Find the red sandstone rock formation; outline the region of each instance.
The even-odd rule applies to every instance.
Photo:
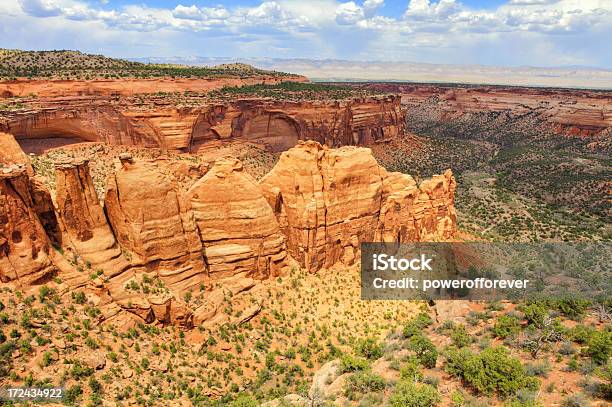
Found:
[[[22,165],[27,169],[28,174],[32,175],[33,171],[28,156],[23,151],[15,139],[11,134],[0,132],[0,167],[4,166],[7,167],[13,164]]]
[[[374,241],[391,242],[436,241],[451,239],[456,230],[456,215],[454,207],[454,194],[456,187],[456,183],[451,171],[447,170],[443,175],[436,175],[417,186],[411,176],[399,173],[390,173],[384,182],[385,186],[385,196],[380,210],[379,221],[376,231]]]
[[[33,208],[28,176],[24,168],[9,167],[0,171],[0,281],[4,283],[13,282],[19,285],[26,285],[39,284],[48,280],[58,271],[50,257],[51,248],[49,240]]]
[[[56,165],[56,201],[58,214],[64,234],[66,245],[69,241],[77,254],[90,263],[93,270],[102,270],[106,276],[111,277],[117,276],[128,268],[129,264],[123,256],[100,203],[91,178],[87,161],[79,161],[71,163],[60,164]]]
[[[295,145],[298,140],[314,140],[330,146],[355,145],[366,145],[403,134],[405,117],[400,107],[400,98],[390,96],[386,97],[358,99],[340,102],[314,101],[291,102],[257,99],[223,103],[204,102],[200,107],[167,107],[168,101],[151,106],[141,106],[133,100],[122,99],[118,102],[109,99],[95,98],[58,99],[40,102],[46,109],[34,108],[30,110],[6,113],[0,116],[0,129],[14,135],[23,144],[34,144],[38,140],[43,140],[47,143],[69,143],[87,141],[99,141],[111,144],[163,148],[171,150],[195,152],[209,144],[227,141],[249,141],[261,143],[274,151],[283,151]]]
[[[242,163],[235,158],[227,157],[218,160],[208,173],[191,187],[188,193],[202,243],[208,275],[216,279],[242,274],[250,277],[263,278],[279,275],[285,266],[286,251],[285,242],[273,213],[256,181],[249,175],[243,171]]]
[[[388,174],[374,159],[369,149],[353,147],[345,147],[333,150],[314,142],[305,142],[284,153],[275,167],[262,179],[261,184],[268,201],[274,210],[287,241],[290,253],[304,267],[312,271],[331,266],[339,261],[349,264],[353,263],[358,253],[360,243],[375,240],[405,242],[427,239],[438,240],[449,238],[455,231],[454,196],[455,182],[449,170],[445,175],[423,182],[418,188],[410,176],[399,174]]]
[[[145,271],[153,271],[172,288],[180,291],[199,284],[203,278],[204,268],[202,256],[202,248],[189,203],[175,184],[162,173],[154,163],[136,162],[126,156],[121,158],[121,168],[109,179],[105,199],[105,207],[112,227],[121,246],[132,252],[137,258],[132,259],[135,264],[142,264]]]

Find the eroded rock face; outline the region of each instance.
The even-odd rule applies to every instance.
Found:
[[[78,254],[86,261],[91,263],[93,269],[101,269],[108,277],[114,277],[127,269],[130,265],[123,256],[112,231],[109,226],[106,216],[96,193],[86,159],[69,163],[56,164],[56,203],[59,217],[66,241],[71,243]]]
[[[105,207],[112,227],[120,244],[138,257],[133,261],[142,265],[146,271],[155,271],[164,282],[174,289],[183,290],[200,283],[204,277],[204,267],[200,240],[189,204],[174,182],[165,176],[154,163],[134,161],[128,156],[122,158],[121,168],[109,179],[105,199]]]
[[[0,167],[7,167],[11,165],[22,165],[26,168],[29,175],[33,175],[33,172],[29,158],[23,151],[15,139],[11,134],[0,132]]]
[[[233,276],[243,272],[248,277],[263,278],[280,274],[285,266],[286,251],[284,239],[272,210],[255,180],[245,172],[240,161],[230,156],[217,160],[211,170],[190,188],[187,194],[194,214],[202,244],[208,274],[213,278],[221,278]]]
[[[338,149],[330,149],[315,142],[305,142],[282,154],[278,164],[262,179],[261,184],[270,205],[274,208],[287,241],[290,252],[302,265],[312,271],[331,266],[341,259],[350,265],[354,260],[359,242],[373,240],[383,196],[383,182],[386,172],[377,163],[367,148],[345,147]]]
[[[384,202],[380,211],[379,220],[374,240],[386,242],[437,241],[450,239],[456,231],[456,214],[454,206],[454,194],[456,187],[456,183],[451,171],[447,170],[443,175],[436,175],[417,186],[411,176],[399,173],[390,173],[385,180],[385,193]]]
[[[455,181],[450,172],[424,182],[418,187],[410,176],[397,173],[388,174],[374,159],[369,149],[354,147],[330,149],[314,142],[304,142],[283,154],[275,167],[260,181],[263,191],[275,213],[287,240],[289,252],[304,267],[311,271],[331,266],[341,260],[345,264],[352,264],[358,255],[360,242],[380,240],[400,242],[449,239],[455,231],[454,197]]]
[[[51,278],[58,271],[50,257],[50,243],[40,222],[33,208],[32,198],[30,193],[28,176],[24,167],[18,168],[11,167],[0,170],[0,281],[4,283],[13,282],[19,285],[29,285],[42,283]]]
[[[260,144],[272,151],[283,151],[293,146],[300,140],[314,140],[327,145],[336,147],[344,145],[367,145],[403,134],[405,125],[405,114],[400,107],[400,98],[395,96],[363,98],[343,101],[305,101],[295,102],[258,99],[218,103],[194,101],[194,105],[189,107],[174,107],[164,103],[154,103],[144,106],[130,98],[90,97],[69,100],[36,100],[45,106],[45,110],[33,105],[32,109],[10,112],[0,112],[0,130],[14,135],[27,151],[40,152],[44,150],[43,145],[58,146],[86,141],[106,142],[110,144],[160,148],[177,151],[196,152],[220,141],[246,141]]]

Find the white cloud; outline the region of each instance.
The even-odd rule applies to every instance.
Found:
[[[345,3],[340,4],[336,9],[336,22],[341,25],[351,25],[356,23],[364,19],[365,17],[363,9],[354,2],[350,1]]]
[[[47,17],[60,15],[62,11],[62,7],[53,0],[19,0],[19,3],[25,12],[33,16],[40,17]]]
[[[66,48],[63,42],[82,44],[87,48],[92,38],[117,38],[118,44],[125,38],[134,38],[134,54],[143,55],[138,44],[152,44],[156,56],[162,49],[177,50],[185,53],[200,54],[202,41],[207,41],[207,53],[213,53],[218,43],[218,54],[274,56],[275,51],[284,55],[374,59],[384,58],[458,62],[467,58],[475,62],[493,63],[497,60],[519,64],[549,63],[612,64],[612,59],[604,43],[612,34],[612,2],[607,0],[507,0],[506,4],[496,8],[478,9],[466,6],[459,0],[409,0],[405,9],[396,16],[379,15],[385,0],[311,0],[307,2],[294,0],[263,0],[255,6],[218,7],[202,7],[194,0],[185,0],[173,8],[149,7],[141,4],[147,0],[132,0],[135,4],[119,7],[101,7],[102,0],[2,0],[0,4],[0,32],[8,46],[22,44],[21,35],[38,32],[41,44],[55,40],[53,48]],[[58,34],[86,26],[85,34],[70,39]],[[107,48],[106,43],[100,39],[100,52]],[[40,46],[33,39],[29,48]],[[509,48],[514,50],[510,56],[506,52]]]
[[[384,0],[365,0],[363,3],[363,7],[364,15],[368,18],[374,17],[376,12],[384,5]]]

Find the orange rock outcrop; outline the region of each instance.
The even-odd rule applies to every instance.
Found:
[[[420,241],[425,239],[438,240],[449,238],[455,231],[454,197],[455,181],[450,172],[424,182],[419,187],[409,176],[395,173],[390,174],[376,162],[369,149],[356,147],[343,147],[339,149],[330,149],[315,142],[305,142],[282,154],[278,163],[261,181],[261,185],[286,237],[290,254],[304,267],[312,271],[331,266],[340,261],[351,265],[359,254],[359,243],[377,240],[396,242]]]
[[[108,180],[105,201],[105,206],[110,223],[121,246],[134,254],[133,263],[148,272],[155,272],[168,286],[180,291],[196,285],[202,280],[204,269],[202,254],[202,248],[193,215],[188,201],[175,183],[163,174],[154,163],[132,161],[131,157],[123,156],[121,160],[121,168]]]
[[[65,239],[84,260],[90,264],[93,270],[101,270],[109,277],[114,277],[127,269],[130,265],[122,255],[121,250],[109,225],[106,216],[96,193],[86,160],[56,165],[56,201],[58,216],[64,233]]]
[[[352,264],[358,258],[361,242],[374,241],[406,242],[451,239],[456,227],[454,204],[455,181],[450,171],[417,184],[409,175],[389,173],[376,162],[368,148],[349,146],[333,149],[313,141],[305,141],[283,153],[278,163],[259,183],[246,173],[240,161],[231,157],[222,157],[197,181],[188,187],[169,174],[177,168],[163,161],[139,161],[124,153],[108,179],[104,204],[98,199],[86,160],[75,159],[56,164],[56,190],[53,202],[49,192],[36,176],[30,177],[25,166],[12,165],[1,170],[0,183],[0,281],[18,286],[27,286],[44,282],[57,274],[67,287],[87,289],[102,313],[96,322],[109,321],[126,327],[135,322],[174,324],[187,328],[202,324],[206,326],[228,320],[228,316],[220,310],[229,292],[234,297],[257,286],[257,280],[283,275],[292,257],[311,272],[339,263]],[[163,284],[155,292],[141,291],[138,282],[146,277],[158,277]],[[244,306],[246,320],[261,309],[245,300],[240,306]],[[187,292],[198,292],[197,301],[182,300]],[[51,249],[51,240],[58,250]]]
[[[281,274],[286,265],[286,254],[285,241],[273,212],[256,181],[245,172],[240,161],[231,157],[218,159],[208,173],[191,187],[188,194],[199,232],[208,274],[214,278],[230,277],[239,274],[260,279]]]
[[[336,147],[344,145],[366,145],[403,134],[405,117],[400,105],[400,97],[380,97],[360,98],[344,101],[301,101],[297,102],[254,99],[225,102],[198,101],[191,107],[169,106],[170,102],[161,98],[146,106],[134,98],[109,99],[92,97],[38,100],[28,110],[10,111],[0,114],[0,130],[13,134],[22,145],[36,152],[41,143],[53,146],[84,141],[98,141],[111,144],[153,147],[185,152],[196,152],[209,145],[233,141],[248,141],[263,144],[273,151],[283,151],[293,146],[300,140],[314,140],[327,145]]]
[[[33,173],[30,161],[27,155],[23,151],[15,139],[13,135],[6,133],[0,132],[0,167],[7,167],[11,165],[23,165],[27,170],[30,175]]]
[[[12,282],[25,286],[42,283],[48,280],[58,271],[50,257],[51,245],[46,233],[33,208],[32,198],[30,193],[29,178],[24,167],[8,167],[0,170],[0,282],[5,283]]]

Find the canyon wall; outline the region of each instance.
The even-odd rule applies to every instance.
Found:
[[[97,141],[111,144],[153,147],[185,152],[197,152],[208,145],[231,141],[246,141],[263,144],[271,151],[283,151],[295,145],[300,140],[314,140],[327,145],[336,147],[344,145],[366,145],[403,134],[405,123],[405,116],[401,109],[399,96],[361,98],[344,101],[281,101],[265,99],[250,99],[227,102],[202,102],[190,107],[174,107],[162,98],[144,106],[136,101],[123,99],[118,101],[101,98],[72,98],[56,99],[40,102],[45,108],[32,107],[26,110],[7,111],[0,115],[0,130],[11,134],[28,150],[28,140],[33,146],[65,140],[66,144],[81,141]]]
[[[397,93],[401,95],[402,104],[409,106],[416,106],[428,101],[434,102],[436,109],[440,111],[440,120],[451,120],[464,114],[488,112],[505,112],[512,115],[534,114],[552,126],[555,131],[561,134],[568,134],[582,136],[595,136],[605,131],[609,132],[612,125],[612,91],[576,89],[470,85],[455,84],[451,85],[395,83],[366,83],[362,84],[347,84],[362,88]]]

